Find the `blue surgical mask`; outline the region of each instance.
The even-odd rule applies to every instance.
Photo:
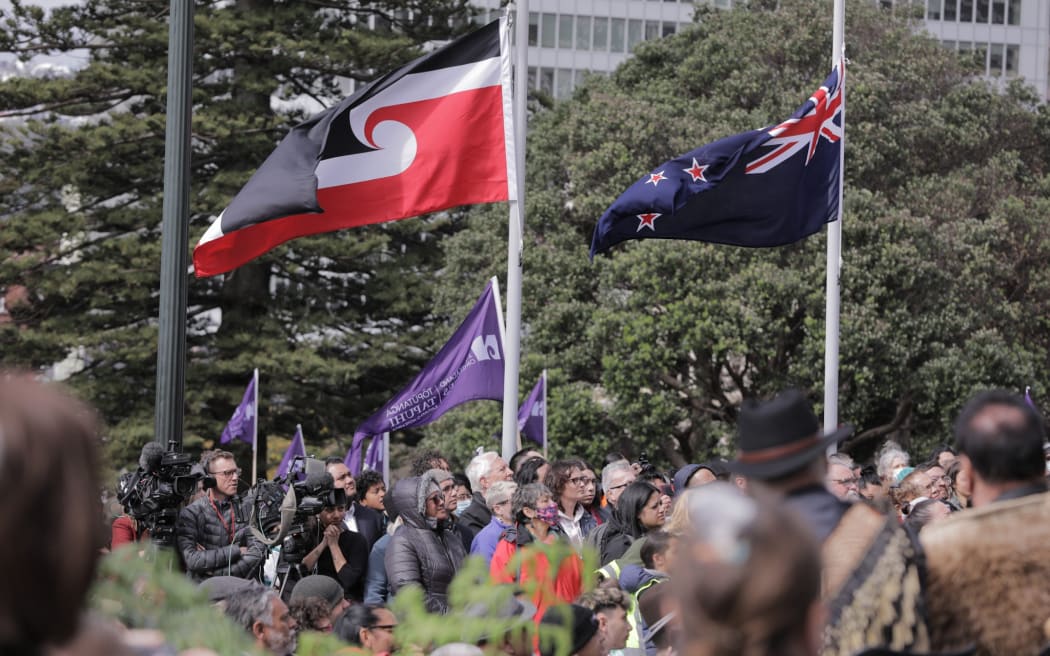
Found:
[[[456,515],[463,513],[471,504],[473,500],[468,499],[457,501],[456,510]]]

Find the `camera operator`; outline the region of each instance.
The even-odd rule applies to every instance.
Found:
[[[359,533],[348,530],[344,524],[346,505],[339,503],[335,505],[326,504],[316,518],[312,520],[312,530],[308,530],[312,546],[311,550],[303,557],[302,564],[306,570],[335,579],[341,584],[346,598],[359,602],[363,599],[365,574],[369,556],[369,546],[366,538]],[[329,495],[327,500],[334,501],[333,495]]]
[[[196,582],[215,576],[226,575],[252,579],[267,554],[265,546],[251,535],[247,523],[235,501],[240,472],[231,453],[218,450],[210,453],[202,464],[206,473],[205,485],[207,493],[183,509],[179,517],[176,529],[177,545],[185,563],[188,572]]]

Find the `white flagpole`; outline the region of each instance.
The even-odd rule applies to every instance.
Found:
[[[252,476],[250,486],[254,486],[257,480],[257,452],[258,434],[259,412],[259,371],[256,367],[253,376],[254,404],[253,435],[252,466]]]
[[[824,401],[824,434],[837,430],[838,422],[840,302],[841,244],[842,240],[844,157],[846,142],[845,118],[846,110],[844,73],[839,82],[842,101],[841,115],[842,127],[839,168],[838,213],[837,219],[828,225],[827,241],[825,378]],[[844,0],[834,0],[832,65],[837,67],[844,56]],[[837,445],[830,445],[827,452],[832,453],[837,450]]]
[[[389,485],[390,475],[390,467],[389,463],[390,445],[389,439],[391,434],[387,432],[383,434],[383,470],[382,472],[384,484]]]
[[[548,423],[547,425],[548,407],[547,398],[548,388],[547,371],[545,368],[542,373],[543,379],[543,454],[545,459],[547,459],[549,438],[548,435]]]
[[[515,31],[514,48],[515,62],[514,91],[512,95],[512,143],[508,153],[508,183],[511,187],[510,192],[508,231],[508,264],[506,299],[506,339],[504,343],[505,367],[503,410],[502,455],[507,460],[514,453],[517,440],[517,415],[520,344],[522,267],[522,238],[524,219],[525,119],[525,107],[528,74],[527,67],[528,20],[527,0],[517,0],[514,23]]]

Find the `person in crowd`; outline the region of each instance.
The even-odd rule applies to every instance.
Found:
[[[961,510],[970,507],[970,498],[972,491],[969,472],[962,472],[962,462],[957,459],[951,463],[946,473],[946,476],[949,483],[949,494],[948,503],[955,510]]]
[[[957,454],[956,450],[950,444],[938,444],[931,452],[929,462],[938,464],[943,470],[947,471],[951,464],[956,460]]]
[[[588,480],[583,489],[582,494],[579,500],[580,505],[589,513],[598,525],[600,525],[607,521],[608,516],[604,514],[601,505],[597,478],[593,469],[588,467],[583,474]]]
[[[347,529],[364,537],[369,550],[383,533],[384,521],[381,512],[365,507],[358,501],[357,494],[358,489],[357,483],[352,474],[341,459],[337,457],[330,457],[325,459],[326,471],[332,475],[336,489],[342,487],[346,493],[347,501],[343,521]]]
[[[586,535],[597,526],[597,522],[580,502],[589,486],[594,484],[594,476],[590,473],[587,465],[580,459],[573,458],[558,461],[552,464],[546,483],[554,496],[559,512],[559,525],[563,533],[572,545],[578,549],[582,547]]]
[[[517,595],[511,595],[503,602],[471,604],[464,613],[470,624],[472,629],[480,622],[487,627],[494,627],[475,639],[475,645],[488,654],[499,654],[503,656],[535,656],[534,642],[536,609],[527,601]]]
[[[873,465],[869,465],[862,468],[860,476],[858,480],[858,493],[860,497],[879,507],[888,501],[887,491],[883,484],[882,478],[878,475],[877,469]]]
[[[413,460],[411,467],[412,476],[419,477],[431,469],[441,469],[451,473],[451,468],[447,460],[440,452],[433,450],[429,450],[421,453]]]
[[[908,513],[906,518],[903,523],[905,528],[917,534],[928,524],[948,517],[952,511],[951,507],[945,502],[937,499],[925,499],[913,505]]]
[[[133,544],[148,538],[150,532],[145,529],[141,529],[137,521],[131,516],[125,513],[115,518],[111,526],[110,550],[115,550],[127,544]]]
[[[454,516],[457,518],[468,508],[472,501],[473,497],[472,488],[468,478],[464,474],[458,473],[453,473],[454,497],[456,504],[454,510]]]
[[[946,477],[946,471],[938,463],[931,461],[920,465],[917,469],[926,473],[930,480],[931,484],[929,495],[931,499],[946,501],[950,497],[949,486],[949,482]]]
[[[615,508],[618,498],[626,487],[636,479],[636,473],[627,460],[619,460],[605,466],[602,471],[602,488],[605,494],[606,501],[610,509]]]
[[[547,460],[541,457],[533,457],[519,464],[519,468],[515,471],[513,479],[519,486],[534,483],[544,483],[550,471],[550,465]]]
[[[335,624],[334,633],[344,641],[361,650],[341,650],[337,653],[359,654],[363,652],[375,656],[383,656],[395,651],[397,644],[394,633],[398,624],[396,616],[384,606],[371,604],[360,604],[351,607]]]
[[[545,461],[545,459],[541,453],[531,447],[524,447],[512,455],[508,463],[509,466],[513,473],[517,473],[524,462],[534,458],[538,458]]]
[[[683,621],[678,602],[674,597],[671,585],[660,584],[653,587],[638,603],[639,626],[647,626],[643,638],[646,645],[645,653],[654,656],[673,656],[677,654],[681,641]]]
[[[448,609],[447,593],[449,585],[459,568],[466,554],[462,539],[454,527],[438,479],[447,477],[448,473],[443,470],[432,469],[420,477],[413,477],[399,481],[391,492],[404,523],[394,534],[387,548],[384,558],[390,594],[394,595],[405,586],[416,585],[423,589],[426,607],[429,612],[444,614]]]
[[[661,493],[653,484],[643,481],[636,481],[627,487],[621,496],[609,522],[610,528],[606,531],[603,541],[598,545],[600,562],[603,566],[622,557],[636,540],[641,539],[647,532],[661,528],[666,518]]]
[[[402,525],[399,508],[392,494],[384,499],[389,524],[386,532],[373,546],[369,556],[368,565],[366,573],[364,604],[383,605],[387,603],[389,594],[385,563],[386,550],[394,532]]]
[[[289,598],[289,604],[304,599],[319,599],[323,601],[328,609],[330,623],[334,624],[351,604],[344,596],[342,586],[333,578],[322,575],[309,575],[298,581],[292,589]]]
[[[931,499],[937,485],[930,478],[926,472],[920,469],[916,468],[905,476],[897,487],[891,490],[891,497],[902,521],[916,504],[926,499]]]
[[[691,528],[691,523],[689,517],[687,499],[694,494],[695,488],[687,488],[676,496],[676,501],[672,508],[671,514],[667,516],[662,530],[671,535],[680,536],[688,533]]]
[[[614,588],[597,588],[580,596],[576,603],[583,607],[592,610],[598,622],[604,652],[624,650],[631,632],[631,625],[628,620],[632,604],[630,596],[622,590]]]
[[[224,611],[226,599],[236,593],[256,584],[258,582],[237,577],[227,576],[215,576],[201,582],[198,587],[206,596],[209,603]]]
[[[859,498],[858,479],[854,471],[854,461],[847,455],[840,452],[827,456],[827,472],[825,478],[825,484],[830,492],[843,501],[852,502]]]
[[[576,604],[553,605],[543,613],[540,623],[539,646],[540,656],[603,656],[607,651],[602,643],[603,636],[599,628],[599,622],[592,610]]]
[[[469,480],[473,495],[472,503],[462,513],[457,522],[469,546],[477,533],[491,522],[491,514],[484,500],[484,495],[492,483],[499,480],[509,481],[513,480],[513,473],[497,452],[489,451],[475,456],[468,465],[466,469],[466,475]]]
[[[823,611],[820,600],[821,566],[819,547],[811,528],[774,496],[760,491],[757,500],[726,484],[714,484],[703,488],[689,499],[693,530],[688,546],[672,567],[670,584],[679,604],[676,610],[662,606],[655,612],[646,612],[654,597],[643,597],[641,611],[653,638],[661,619],[677,612],[681,626],[690,628],[682,636],[681,653],[702,656],[795,656],[820,654]]]
[[[490,565],[491,579],[497,583],[515,583],[532,594],[531,600],[539,617],[552,603],[572,601],[582,590],[582,560],[574,553],[565,555],[559,563],[552,564],[543,550],[533,546],[556,544],[559,540],[558,509],[549,489],[541,484],[535,483],[516,488],[512,498],[512,511],[516,525],[505,531],[493,555]],[[517,557],[522,549],[528,552]]]
[[[650,465],[642,469],[638,474],[637,480],[645,481],[654,485],[661,493],[661,501],[665,515],[670,513],[675,492],[671,478]]]
[[[53,385],[42,385],[31,377],[0,371],[0,535],[5,536],[0,595],[0,654],[34,654],[95,633],[96,626],[81,621],[89,588],[93,582],[100,551],[106,539],[98,508],[100,438],[95,413]]]
[[[227,598],[225,612],[229,618],[248,632],[254,638],[256,647],[275,656],[288,656],[295,653],[297,645],[297,623],[278,593],[259,584],[254,584],[249,587],[234,594]]]
[[[329,633],[333,631],[333,625],[328,604],[322,599],[314,597],[297,599],[288,603],[289,612],[296,622],[299,631],[311,630],[323,633]]]
[[[699,464],[687,464],[677,471],[673,480],[675,492],[680,493],[689,487],[700,487],[719,480],[727,480],[729,472],[724,461],[717,459]]]
[[[198,582],[212,576],[229,575],[247,578],[253,577],[267,555],[266,546],[252,535],[239,503],[235,499],[241,470],[237,466],[232,454],[226,451],[217,450],[211,452],[202,464],[205,473],[215,482],[206,495],[182,509],[176,525],[176,544],[191,578]]]
[[[486,502],[492,514],[492,522],[477,533],[472,542],[469,554],[480,555],[489,564],[503,533],[508,529],[514,526],[514,517],[512,509],[512,497],[518,486],[515,482],[497,481],[489,487],[485,495]]]
[[[897,476],[900,470],[910,465],[910,456],[896,442],[889,440],[879,450],[876,460],[877,472],[883,482],[883,487],[888,489],[898,481]]]
[[[979,393],[964,406],[955,423],[954,432],[961,468],[959,476],[967,475],[971,484],[970,510],[925,527],[919,537],[927,556],[927,605],[933,650],[945,651],[974,643],[978,654],[1035,654],[1048,642],[1044,630],[1047,621],[1046,582],[1050,577],[1050,564],[1045,547],[1050,541],[1050,496],[1047,491],[1043,450],[1046,434],[1043,417],[1018,394],[995,390]]]
[[[310,549],[303,557],[302,564],[307,571],[312,571],[337,581],[342,591],[343,596],[358,602],[364,598],[364,580],[369,554],[369,545],[363,535],[347,529],[344,522],[347,506],[339,505],[331,506],[325,505],[318,515],[307,524],[307,533]]]
[[[386,509],[384,503],[387,489],[381,472],[369,469],[363,472],[358,478],[356,482],[356,486],[359,490],[359,503],[363,506],[384,515]]]
[[[669,573],[677,557],[679,537],[662,530],[648,532],[640,551],[640,563],[625,563],[618,577],[619,586],[631,596],[635,609],[639,608],[641,599],[656,587],[668,580]],[[648,627],[635,612],[630,618],[634,628],[627,645],[630,650],[645,646],[647,651],[652,651],[652,645],[640,641]],[[600,573],[605,574],[608,570],[608,566]]]

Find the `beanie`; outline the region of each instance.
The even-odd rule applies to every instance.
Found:
[[[598,631],[599,627],[593,611],[577,604],[550,606],[544,613],[541,620],[540,650],[541,656],[570,656],[580,651],[595,635]],[[571,648],[569,652],[564,651],[562,643],[551,632],[543,633],[543,627],[558,627],[571,629]]]
[[[331,610],[344,599],[344,592],[341,584],[333,578],[323,575],[309,575],[297,582],[292,590],[290,600],[294,601],[307,598],[319,598],[327,602]]]
[[[253,582],[243,578],[231,576],[217,576],[205,580],[199,584],[199,589],[205,592],[210,603],[216,603],[224,600],[239,591],[248,588]]]

